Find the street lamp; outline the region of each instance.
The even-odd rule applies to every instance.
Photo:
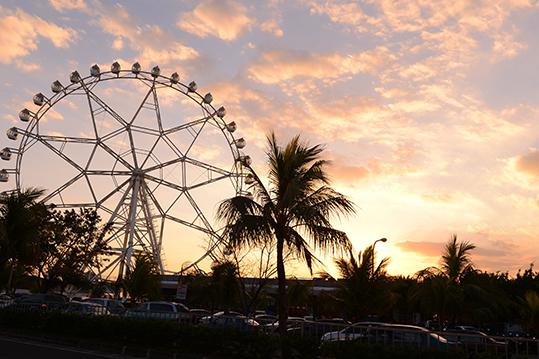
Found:
[[[374,248],[377,243],[380,242],[385,242],[383,243],[387,242],[387,238],[383,237],[385,238],[381,238],[377,240],[373,243],[373,251],[374,253]]]
[[[372,246],[372,276],[374,276],[375,266],[375,247],[378,242],[387,242],[387,238],[383,237],[375,241]]]

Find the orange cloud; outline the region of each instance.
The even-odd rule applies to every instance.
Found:
[[[250,26],[253,22],[247,13],[247,9],[241,4],[233,0],[204,0],[190,12],[182,14],[176,25],[181,29],[200,37],[214,36],[226,41],[232,41],[239,37],[242,32]]]
[[[432,192],[428,192],[421,194],[422,198],[428,201],[444,203],[454,203],[456,200],[456,195],[453,193],[445,191],[430,191]]]
[[[17,68],[23,71],[24,72],[31,72],[39,70],[41,67],[39,64],[35,63],[27,63],[17,60],[15,63]]]
[[[194,49],[185,45],[178,41],[171,35],[158,26],[154,25],[137,26],[128,12],[124,7],[118,5],[113,9],[102,9],[99,13],[99,24],[104,31],[115,36],[112,46],[116,50],[124,47],[124,40],[126,40],[130,48],[138,52],[136,60],[148,66],[156,64],[162,65],[176,61],[184,61],[194,59],[198,57],[198,52]]]
[[[271,33],[278,37],[282,37],[284,34],[283,30],[280,27],[276,20],[272,19],[264,22],[260,24],[260,29],[265,32]]]
[[[531,148],[527,154],[523,155],[517,157],[515,163],[516,169],[522,172],[531,176],[539,178],[539,149],[535,148]]]
[[[379,47],[373,50],[360,52],[348,55],[344,55],[339,53],[321,54],[315,54],[299,51],[274,51],[264,53],[260,59],[248,68],[249,77],[256,81],[267,84],[274,84],[299,77],[320,79],[329,78],[335,78],[346,75],[355,75],[361,73],[371,73],[389,61],[393,56],[386,47]]]
[[[48,39],[56,47],[63,48],[68,47],[75,39],[78,33],[74,30],[69,28],[64,28],[44,20],[40,17],[31,15],[19,9],[14,11],[0,6],[0,12],[4,14],[0,19],[0,57],[0,63],[6,64],[11,63],[16,59],[25,56],[38,49],[38,41],[40,37]]]
[[[85,1],[86,0],[49,0],[49,2],[54,9],[60,12],[62,12],[65,10],[85,10],[87,9],[87,5]]]
[[[420,255],[430,257],[438,257],[442,252],[444,244],[439,242],[419,241],[402,241],[404,242],[399,242],[394,245],[398,247],[405,251],[409,252],[413,252]]]

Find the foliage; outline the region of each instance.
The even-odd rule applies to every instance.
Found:
[[[447,242],[444,248],[441,259],[441,268],[431,267],[421,271],[416,274],[417,281],[421,284],[417,286],[413,298],[418,302],[423,313],[430,317],[437,318],[440,323],[449,321],[454,325],[459,319],[463,319],[463,309],[469,301],[477,301],[482,296],[486,295],[480,287],[463,279],[475,273],[470,252],[477,247],[473,244],[466,241],[462,241],[458,242],[456,234],[451,239]]]
[[[411,359],[413,358],[430,359],[494,359],[500,357],[492,353],[457,352],[453,350],[449,351],[445,349],[420,347],[409,345],[394,346],[381,344],[371,344],[358,341],[351,342],[336,342],[324,344],[321,349],[321,358],[342,359],[352,358],[365,359]]]
[[[392,300],[389,289],[386,268],[389,262],[389,258],[384,258],[375,266],[375,257],[374,248],[371,244],[363,252],[359,251],[357,261],[351,250],[349,253],[349,258],[342,257],[335,260],[336,265],[342,277],[341,285],[338,294],[346,309],[347,316],[351,318],[358,319],[364,318],[369,314],[382,314],[387,310],[390,305]]]
[[[74,210],[62,211],[54,211],[50,213],[49,220],[42,230],[40,240],[41,254],[37,262],[32,266],[41,280],[41,290],[46,291],[55,287],[64,288],[69,284],[81,287],[87,284],[89,280],[87,274],[92,269],[97,269],[100,265],[100,257],[108,252],[109,248],[104,239],[107,230],[100,227],[100,217],[94,209],[80,209],[78,212]]]
[[[442,260],[441,269],[444,275],[452,282],[459,283],[464,275],[469,272],[474,270],[470,255],[470,252],[477,247],[470,242],[464,241],[457,243],[457,236],[453,235],[452,239],[445,245],[444,251],[442,254]]]
[[[85,317],[57,312],[24,311],[0,310],[0,329],[20,332],[24,334],[52,335],[58,338],[74,338],[94,342],[115,343],[122,346],[145,348],[158,348],[164,350],[176,350],[180,353],[193,353],[222,358],[247,359],[272,359],[280,344],[280,339],[274,336],[255,332],[237,330],[232,328],[210,328],[197,326],[181,325],[171,321],[141,320],[109,316],[105,317]],[[287,347],[295,348],[295,358],[316,358],[317,342],[309,339],[293,338],[286,338]]]
[[[348,249],[350,245],[347,234],[332,227],[330,220],[333,215],[350,213],[354,211],[351,201],[343,195],[329,187],[329,179],[325,169],[327,161],[320,159],[324,148],[319,145],[309,146],[301,142],[299,136],[294,137],[284,148],[278,145],[275,135],[271,133],[268,137],[268,151],[267,149],[269,187],[266,186],[250,166],[246,168],[253,183],[250,188],[253,192],[254,199],[247,196],[237,196],[222,202],[218,209],[218,219],[225,223],[224,237],[232,247],[255,247],[270,243],[276,247],[276,261],[278,284],[279,328],[281,334],[285,334],[287,313],[286,275],[284,260],[286,253],[292,253],[297,258],[303,259],[311,271],[315,257],[312,250],[327,250]]]
[[[125,281],[125,287],[131,298],[135,301],[152,300],[160,298],[160,273],[156,263],[150,255],[145,254],[141,254],[137,256],[136,255],[134,267],[126,276]]]
[[[225,310],[229,310],[233,308],[237,302],[240,291],[240,287],[238,275],[238,269],[234,262],[228,261],[216,263],[212,264],[211,283],[211,292],[214,299],[214,303],[218,303],[219,307]]]
[[[21,192],[12,192],[0,198],[0,278],[4,280],[0,284],[0,288],[4,287],[10,290],[14,281],[18,278],[14,273],[24,273],[26,267],[35,263],[41,252],[41,247],[38,240],[43,223],[48,217],[48,209],[37,201],[42,195],[44,191],[33,188],[29,188]]]

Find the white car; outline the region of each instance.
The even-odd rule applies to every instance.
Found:
[[[189,309],[182,304],[160,301],[150,301],[142,304],[134,310],[128,310],[125,315],[132,318],[155,319],[185,321],[189,321],[190,319]]]
[[[255,320],[248,318],[240,313],[231,311],[232,312],[219,312],[209,316],[201,318],[200,323],[202,325],[213,327],[235,327],[241,329],[257,329],[260,324]]]
[[[357,322],[339,331],[334,331],[326,333],[321,337],[321,342],[342,341],[354,340],[367,337],[367,332],[369,327],[376,326],[381,326],[385,323],[373,322]]]

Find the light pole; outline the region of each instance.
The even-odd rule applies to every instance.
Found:
[[[375,241],[372,246],[372,271],[371,275],[372,277],[374,276],[375,268],[375,247],[378,242],[387,242],[387,238],[383,237]]]

